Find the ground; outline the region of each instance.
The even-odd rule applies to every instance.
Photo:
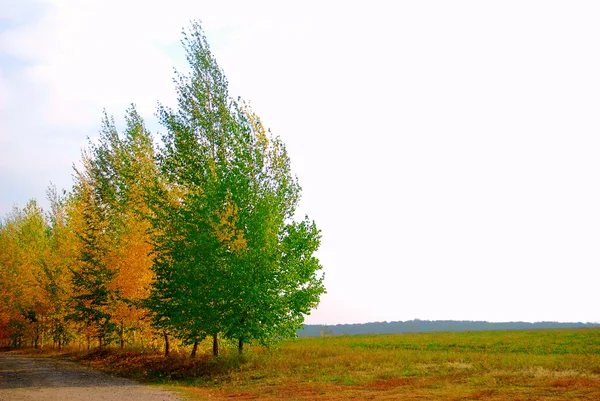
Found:
[[[72,362],[46,358],[37,358],[3,351],[0,355],[0,401],[33,400],[87,401],[104,400],[108,401],[117,400],[173,401],[182,399],[176,394],[156,387],[141,384],[131,380],[115,377]]]
[[[181,345],[167,357],[157,350],[105,348],[90,351],[80,350],[19,350],[30,355],[72,360],[103,371],[176,391],[189,400],[317,400],[427,400],[454,401],[475,400],[498,401],[534,400],[554,401],[565,400],[600,401],[600,328],[449,333],[423,333],[388,335],[370,335],[306,338],[285,341],[268,349],[250,344],[240,358],[234,343],[224,343],[220,357],[212,358],[210,338],[200,347],[197,358],[191,360],[188,347]],[[104,397],[111,397],[120,385],[82,385],[67,379],[64,388],[76,395],[85,389],[90,395],[94,386]],[[36,379],[24,378],[22,383],[17,382],[16,390],[36,386]],[[34,365],[35,369],[63,368],[60,361],[49,360],[60,365]],[[7,394],[21,396],[18,392],[6,392],[0,383],[0,401]],[[10,373],[0,371],[0,379],[10,379]],[[70,394],[58,396],[61,401],[72,399]],[[144,395],[136,395],[138,399],[152,399]],[[5,366],[5,360],[0,358],[0,366]],[[16,367],[25,371],[27,365]],[[49,382],[44,389],[52,388]],[[7,398],[13,400],[28,398]]]

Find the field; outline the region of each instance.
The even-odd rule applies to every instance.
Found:
[[[287,341],[269,350],[257,347],[251,347],[242,359],[233,352],[215,360],[207,356],[194,361],[182,355],[165,358],[159,355],[128,352],[103,351],[84,356],[70,356],[92,365],[183,391],[190,399],[332,400],[352,399],[381,400],[600,400],[600,330],[596,329],[473,332],[461,333],[433,333],[307,338]]]

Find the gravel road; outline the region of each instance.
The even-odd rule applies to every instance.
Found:
[[[51,359],[29,357],[0,351],[0,401],[43,400],[69,401],[124,400],[165,401],[182,400],[177,394],[129,380],[112,376],[71,362]]]

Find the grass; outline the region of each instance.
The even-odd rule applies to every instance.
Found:
[[[343,399],[406,400],[600,400],[600,329],[561,329],[557,330],[472,332],[460,333],[433,333],[305,338],[285,342],[273,349],[251,348],[243,358],[237,357],[234,351],[215,359],[206,355],[193,360],[181,355],[165,358],[155,353],[125,352],[110,350],[97,351],[87,354],[69,354],[70,358],[125,376],[163,385],[181,391],[191,400],[257,399],[266,400],[339,400]]]

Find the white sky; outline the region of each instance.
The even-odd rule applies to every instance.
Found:
[[[4,216],[15,203],[22,207],[32,197],[42,200],[50,180],[65,189],[71,186],[71,165],[78,160],[87,138],[98,134],[103,106],[120,121],[129,103],[135,103],[153,131],[160,131],[154,116],[157,101],[174,105],[173,67],[186,69],[179,40],[190,19],[201,19],[214,54],[230,81],[231,94],[249,100],[268,127],[286,142],[294,169],[304,190],[300,213],[308,213],[324,232],[320,256],[326,275],[328,293],[306,323],[327,324],[410,319],[600,321],[598,290],[600,268],[600,3],[594,1],[305,1],[299,2],[167,1],[58,1],[0,0],[0,215]]]

